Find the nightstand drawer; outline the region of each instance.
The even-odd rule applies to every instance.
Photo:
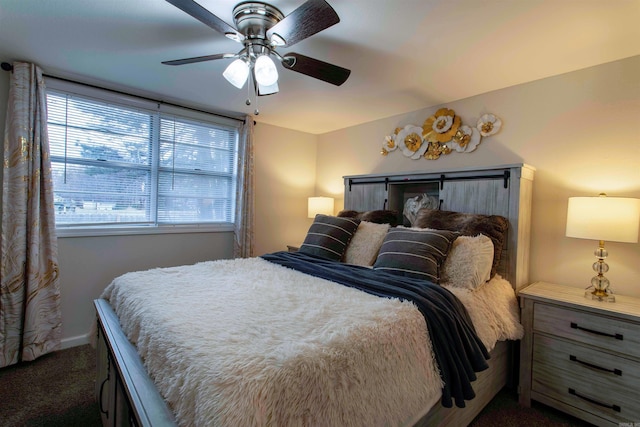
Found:
[[[544,304],[534,304],[534,330],[601,347],[614,352],[625,354],[640,355],[640,328],[635,324],[621,320],[573,309]]]
[[[617,427],[623,423],[640,422],[640,298],[618,295],[615,303],[606,303],[584,298],[584,289],[543,282],[537,282],[520,291],[521,321],[526,333],[521,341],[519,400],[523,406],[530,406],[532,400],[536,400],[599,426]]]
[[[640,396],[640,363],[627,359],[603,353],[598,350],[559,339],[535,334],[534,341],[532,383],[533,390],[605,418],[618,422],[640,419],[640,408],[638,404],[638,396]]]

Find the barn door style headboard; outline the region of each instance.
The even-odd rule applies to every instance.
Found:
[[[529,259],[532,191],[535,168],[525,164],[512,164],[490,167],[436,170],[385,174],[359,175],[345,176],[344,209],[363,211],[386,209],[399,211],[398,224],[406,222],[402,214],[405,203],[409,198],[422,194],[427,194],[439,199],[439,208],[443,210],[477,214],[505,216],[509,222],[507,242],[498,271],[505,278],[518,290],[529,284]]]

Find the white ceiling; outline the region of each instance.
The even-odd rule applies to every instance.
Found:
[[[464,98],[487,92],[640,54],[640,0],[327,0],[341,17],[341,22],[289,48],[279,48],[280,53],[295,52],[351,69],[353,74],[340,88],[280,67],[279,94],[260,98],[258,121],[311,133],[322,133]],[[148,96],[157,99],[228,113],[252,113],[254,106],[246,107],[247,93],[230,85],[221,75],[229,60],[212,61],[174,67],[162,65],[161,61],[226,52],[235,53],[242,47],[163,0],[0,0],[0,61],[22,60],[35,62],[48,74]],[[231,12],[238,0],[199,0],[200,4],[228,23],[233,24]],[[305,0],[271,0],[287,16]]]

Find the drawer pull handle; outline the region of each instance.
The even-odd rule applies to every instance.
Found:
[[[611,373],[620,376],[622,375],[622,371],[618,369],[610,369],[606,368],[587,362],[579,360],[576,356],[572,355],[568,358],[572,361],[576,362],[591,368]]]
[[[581,327],[572,321],[570,325],[572,329],[576,329],[602,336],[605,336],[614,338],[618,340],[623,340],[623,335],[621,334],[611,334]]]
[[[109,415],[108,410],[103,409],[103,393],[105,384],[109,381],[109,376],[107,376],[102,382],[100,386],[99,393],[99,409],[101,413],[105,415],[108,419]]]
[[[589,402],[605,408],[611,409],[617,412],[621,412],[621,408],[617,405],[609,405],[579,394],[573,389],[569,388],[568,390],[569,394],[573,395],[579,398]]]

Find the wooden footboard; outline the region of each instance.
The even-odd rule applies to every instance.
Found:
[[[98,324],[97,356],[98,360],[96,390],[96,397],[99,403],[103,426],[176,426],[175,419],[150,378],[135,348],[129,341],[120,327],[119,321],[115,313],[107,301],[102,299],[98,299],[93,302],[97,312]]]
[[[103,426],[176,426],[175,419],[150,378],[135,348],[129,341],[121,329],[117,316],[107,301],[98,298],[94,302],[98,319],[98,374],[96,386],[96,396],[99,403]],[[414,425],[419,426],[467,426],[507,382],[510,362],[509,343],[500,341],[491,353],[488,369],[478,374],[478,379],[472,384],[476,394],[476,398],[468,402],[466,408],[444,408],[438,403]]]

